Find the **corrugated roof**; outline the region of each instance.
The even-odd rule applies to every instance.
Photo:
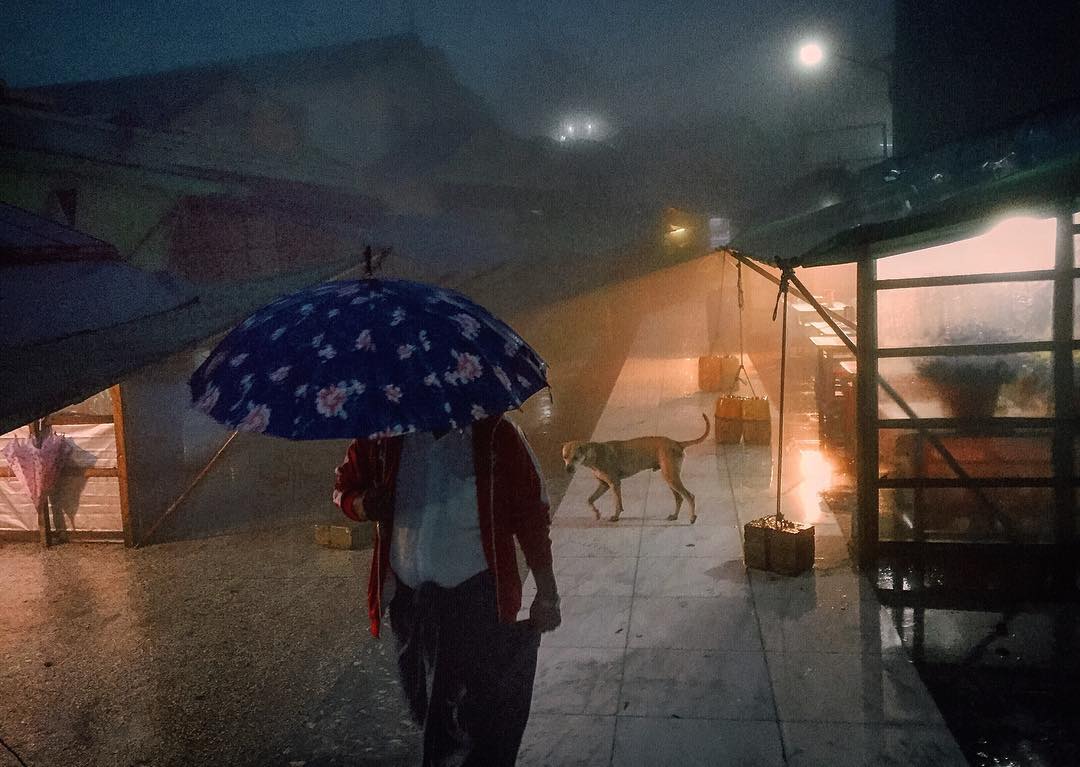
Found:
[[[736,236],[731,247],[745,255],[771,265],[816,266],[857,261],[869,246],[933,230],[1020,211],[1042,211],[1068,197],[1080,194],[1080,100],[1057,105],[1013,122],[1003,128],[917,156],[891,159],[854,174],[837,194],[839,201],[823,200],[818,208],[786,215],[766,214]]]

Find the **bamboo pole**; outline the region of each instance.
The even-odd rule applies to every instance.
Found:
[[[123,403],[121,385],[117,384],[109,389],[113,414],[114,434],[117,452],[117,465],[116,474],[119,484],[119,491],[120,507],[124,545],[128,547],[133,547],[135,543],[134,532],[130,510],[129,481],[127,459],[127,448],[125,414]]]

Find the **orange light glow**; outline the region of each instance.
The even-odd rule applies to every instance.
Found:
[[[820,449],[800,449],[799,469],[802,479],[798,489],[800,507],[804,512],[804,522],[811,524],[817,523],[822,521],[820,493],[831,488],[833,483],[834,469],[830,461]]]

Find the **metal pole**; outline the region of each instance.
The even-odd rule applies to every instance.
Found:
[[[1072,205],[1066,205],[1058,212],[1053,303],[1053,372],[1055,425],[1053,439],[1054,496],[1055,510],[1056,577],[1060,586],[1070,585],[1075,567],[1068,550],[1075,539],[1074,526],[1075,492],[1071,482],[1075,471],[1073,422],[1076,415],[1074,380],[1073,330],[1074,326],[1074,282],[1073,271],[1075,267],[1074,238],[1077,228],[1072,221]]]
[[[783,521],[784,517],[781,511],[782,479],[783,472],[785,395],[787,338],[788,278],[789,270],[785,270],[785,274],[781,281],[780,290],[783,301],[782,333],[781,348],[780,383],[778,427],[777,476],[776,499],[776,517],[778,521]]]
[[[879,468],[878,401],[877,331],[876,262],[868,257],[864,249],[857,264],[857,297],[856,306],[859,341],[856,350],[856,402],[857,508],[852,520],[852,540],[857,567],[862,571],[872,567],[876,560],[879,531],[879,489],[877,485]]]

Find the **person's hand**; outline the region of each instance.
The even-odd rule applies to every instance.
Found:
[[[541,633],[551,631],[559,627],[561,620],[559,597],[542,595],[538,594],[531,603],[529,620],[534,630]]]
[[[390,492],[385,487],[373,486],[354,499],[354,510],[361,520],[377,522],[391,521],[392,513],[392,508]]]

